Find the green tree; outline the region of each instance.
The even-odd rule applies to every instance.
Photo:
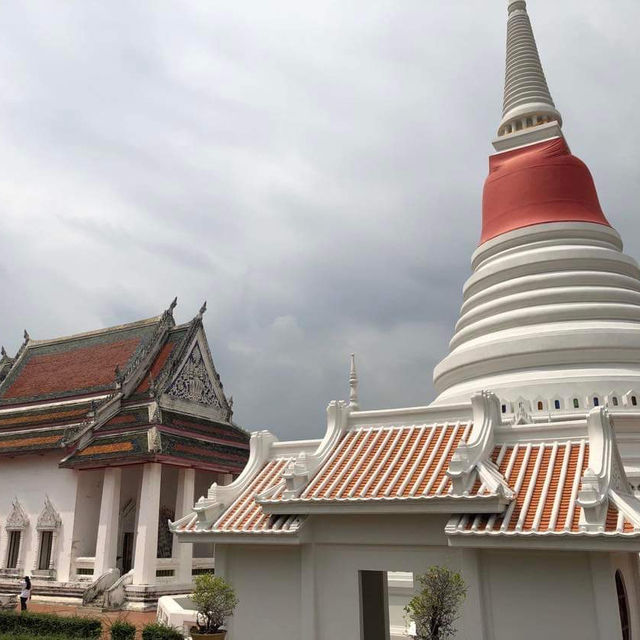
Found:
[[[192,599],[196,605],[198,613],[198,627],[200,633],[215,633],[224,625],[225,619],[231,616],[239,601],[232,586],[222,578],[209,574],[203,574],[196,577],[195,582],[195,587]]]
[[[417,581],[421,587],[421,591],[412,598],[405,610],[406,616],[416,624],[416,640],[447,640],[454,637],[456,630],[453,625],[458,618],[458,611],[466,596],[467,589],[461,575],[444,567],[432,566],[425,574],[416,576]]]

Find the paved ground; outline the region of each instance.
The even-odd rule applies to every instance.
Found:
[[[89,617],[97,617],[103,621],[103,627],[108,633],[109,622],[118,619],[124,619],[129,623],[134,624],[140,631],[144,625],[155,621],[156,617],[155,611],[147,612],[143,613],[139,612],[124,611],[108,612],[101,612],[95,609],[89,609],[78,606],[31,602],[29,605],[29,610],[34,612],[51,613],[62,615],[77,615]]]

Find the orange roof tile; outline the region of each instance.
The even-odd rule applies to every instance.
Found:
[[[256,496],[277,485],[281,480],[282,471],[293,458],[281,458],[267,462],[250,484],[217,521],[210,528],[197,530],[200,531],[218,533],[279,534],[288,534],[295,533],[304,521],[304,517],[293,515],[268,515],[263,512],[261,507],[255,500]],[[183,523],[179,529],[183,531],[194,530],[197,518],[195,514],[191,519]]]
[[[503,515],[467,515],[454,517],[446,529],[449,535],[464,534],[508,535],[518,534],[529,535],[576,534],[581,533],[579,525],[581,507],[578,502],[578,494],[582,477],[587,468],[589,455],[589,444],[585,439],[571,442],[525,443],[498,446],[494,451],[499,469],[517,496]],[[640,534],[615,506],[610,502],[606,522],[605,533],[631,533]]]

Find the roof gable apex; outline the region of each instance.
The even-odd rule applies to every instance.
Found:
[[[180,410],[224,422],[231,422],[232,414],[232,401],[227,400],[219,375],[216,370],[203,327],[199,315],[192,322],[192,327],[185,337],[181,346],[172,357],[156,386],[156,394],[160,399],[160,403],[163,408]]]

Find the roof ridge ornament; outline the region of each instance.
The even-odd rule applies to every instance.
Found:
[[[504,151],[561,136],[562,116],[556,107],[550,92],[538,50],[525,0],[508,0],[508,16],[506,50],[506,66],[502,121],[499,126],[498,137],[493,144],[497,151]]]
[[[359,382],[356,369],[355,356],[353,352],[350,357],[350,368],[349,385],[350,389],[349,404],[349,408],[354,411],[358,411],[359,407],[358,390]]]

